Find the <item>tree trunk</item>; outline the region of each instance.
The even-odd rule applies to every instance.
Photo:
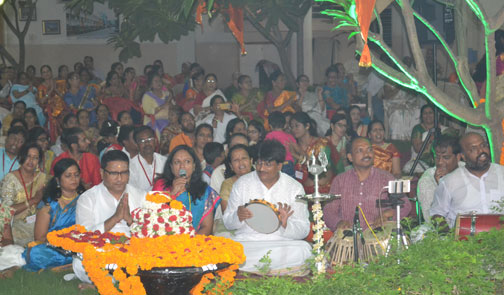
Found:
[[[282,69],[287,81],[287,84],[291,86],[291,87],[295,87],[295,78],[292,71],[291,65],[291,61],[287,53],[287,48],[283,46],[277,46],[275,43],[275,46],[277,49],[280,58]]]
[[[19,57],[17,67],[17,71],[24,71],[25,69],[25,54],[26,56],[25,47],[25,40],[24,36],[19,38],[18,37],[19,45]]]
[[[298,24],[299,30],[296,34],[297,56],[297,76],[304,74],[304,17],[300,17],[302,18],[298,18]]]

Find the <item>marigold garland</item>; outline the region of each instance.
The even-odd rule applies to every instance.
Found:
[[[149,270],[155,267],[200,267],[211,264],[227,263],[231,266],[217,272],[221,280],[210,293],[220,294],[234,283],[235,272],[239,265],[245,262],[245,256],[243,250],[243,246],[239,243],[229,239],[221,237],[197,235],[193,238],[186,234],[178,235],[162,236],[154,238],[132,238],[123,242],[112,244],[107,242],[102,246],[96,246],[87,241],[79,240],[79,237],[87,237],[91,234],[82,226],[76,225],[68,228],[52,232],[48,236],[48,241],[52,244],[74,252],[81,252],[83,256],[83,265],[92,281],[96,286],[100,294],[128,294],[141,295],[146,293],[137,273],[139,269],[144,270]],[[212,276],[207,274],[191,292],[191,294],[200,294]],[[110,233],[100,234],[94,232],[92,236],[99,239],[107,234],[111,241],[125,236]],[[114,264],[118,267],[112,274],[104,267],[110,264]],[[119,283],[117,289],[114,285],[112,276]]]

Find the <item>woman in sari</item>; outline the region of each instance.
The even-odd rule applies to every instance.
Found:
[[[345,168],[348,164],[347,160],[346,149],[347,140],[346,133],[348,127],[348,123],[347,116],[344,114],[336,113],[332,118],[330,124],[330,135],[327,135],[328,145],[331,151],[330,161],[331,159],[333,173],[334,175],[339,174],[345,172]]]
[[[42,198],[43,189],[47,181],[48,177],[45,173],[38,172],[38,168],[42,161],[42,150],[37,144],[32,142],[22,146],[19,152],[19,160],[20,168],[6,175],[1,188],[2,201],[3,205],[12,207],[15,211],[12,224],[12,233],[14,240],[17,245],[24,246],[33,240],[34,234],[34,229],[35,215],[37,211],[37,206]]]
[[[197,96],[193,106],[193,110],[195,115],[195,122],[202,120],[210,114],[211,110],[211,103],[212,99],[216,96],[221,96],[226,104],[227,99],[222,91],[218,87],[217,82],[218,84],[217,76],[214,74],[206,74],[204,81],[203,89]],[[229,104],[226,109],[227,111],[231,110],[231,106]],[[237,112],[237,109],[234,109],[233,112]]]
[[[35,142],[42,150],[42,162],[38,170],[49,175],[50,169],[52,165],[55,155],[53,151],[49,149],[49,137],[45,129],[39,126],[37,126],[30,130],[28,134],[27,142]]]
[[[120,76],[116,71],[111,71],[107,74],[105,88],[103,88],[100,96],[100,100],[103,101],[108,98],[111,97],[116,97],[127,98],[129,97],[129,93],[126,89],[122,83]]]
[[[343,64],[337,62],[337,64],[329,66],[325,73],[327,81],[325,86],[323,88],[323,96],[326,103],[328,117],[330,118],[340,109],[347,111],[353,98],[356,94],[355,83],[351,75],[346,76]]]
[[[191,211],[193,218],[193,226],[197,234],[209,235],[213,232],[214,213],[221,200],[218,194],[202,180],[202,171],[200,162],[193,149],[185,145],[179,145],[169,155],[161,177],[154,183],[153,191],[169,191],[171,195],[177,196],[176,199],[184,204],[187,210]]]
[[[347,132],[349,136],[353,138],[354,137],[358,136],[362,137],[366,137],[368,132],[368,125],[364,124],[361,118],[361,110],[359,106],[355,105],[354,105],[349,108],[348,115],[349,113],[350,123],[351,125]]]
[[[98,104],[96,97],[96,90],[92,85],[81,86],[81,82],[80,75],[75,72],[71,72],[68,76],[67,82],[69,86],[68,90],[64,97],[65,102],[71,111],[75,114],[78,110],[82,109],[86,109],[92,114],[91,121],[93,124],[96,120],[96,116],[94,116],[94,111]]]
[[[285,112],[289,111],[295,113],[296,111],[301,109],[297,102],[297,96],[295,92],[285,90],[286,81],[285,77],[283,73],[279,71],[275,71],[270,75],[270,79],[272,84],[272,90],[267,92],[264,99],[264,117],[266,120],[270,113],[276,111]]]
[[[96,122],[93,124],[91,125],[97,128],[97,130],[101,130],[102,127],[106,121],[110,119],[110,112],[108,106],[104,104],[101,104],[96,107]]]
[[[46,124],[49,130],[51,142],[54,143],[61,132],[60,121],[65,114],[65,111],[67,107],[63,99],[63,97],[66,92],[66,81],[56,81],[53,79],[51,66],[46,65],[41,66],[41,74],[44,81],[38,86],[38,98],[37,96],[38,103],[43,109],[47,116],[47,120]]]
[[[66,158],[59,161],[54,167],[54,176],[49,182],[44,191],[43,198],[44,206],[37,212],[34,233],[35,241],[29,244],[27,248],[23,253],[23,257],[26,261],[25,269],[32,271],[69,264],[72,262],[72,255],[64,255],[54,249],[46,245],[48,233],[66,228],[75,224],[75,214],[77,201],[84,188],[80,182],[80,169],[76,161],[70,158]]]
[[[133,101],[134,92],[138,82],[137,82],[135,69],[131,67],[127,67],[124,72],[122,78],[123,84],[124,86],[127,90],[129,94],[128,98]]]
[[[317,137],[316,124],[305,112],[298,112],[293,115],[290,122],[292,132],[297,141],[297,144],[292,144],[288,147],[296,161],[295,169],[296,178],[303,186],[306,193],[314,193],[314,180],[312,175],[308,173],[307,163],[311,160],[312,153],[318,160],[319,153],[323,151],[326,155],[328,161],[327,172],[323,173],[319,176],[319,191],[323,193],[328,193],[330,189],[331,183],[333,176],[333,170],[331,160],[331,151],[328,145],[328,139]]]
[[[193,83],[187,83],[191,85],[193,85],[185,92],[185,96],[182,101],[178,101],[178,104],[182,107],[184,111],[188,112],[192,109],[195,103],[196,99],[203,90],[204,80],[205,77],[204,72],[200,71],[195,73],[191,76],[191,82]]]
[[[397,178],[401,178],[400,160],[400,156],[399,152],[395,146],[391,143],[387,143],[384,141],[385,131],[383,121],[375,120],[370,123],[369,127],[368,136],[370,139],[374,153],[374,167],[384,170],[392,174]]]
[[[231,99],[233,103],[238,105],[241,114],[248,117],[250,121],[251,120],[257,117],[257,105],[264,100],[264,96],[262,92],[257,88],[253,88],[252,83],[250,76],[246,75],[242,75],[238,77],[238,92],[234,93]]]
[[[84,109],[82,109],[77,112],[77,119],[78,125],[77,127],[81,128],[83,130],[86,137],[90,142],[89,149],[90,147],[90,152],[97,154],[97,142],[100,140],[99,131],[96,127],[92,127],[90,124],[90,115],[88,111]]]
[[[38,104],[36,98],[37,89],[33,85],[30,81],[27,74],[21,71],[18,75],[17,83],[12,86],[10,95],[13,105],[18,101],[22,101],[26,103],[26,108],[35,108],[37,115],[39,121],[42,126],[45,124],[46,119],[41,108]]]
[[[155,131],[158,138],[159,138],[162,131],[169,123],[168,116],[169,118],[169,110],[172,105],[172,103],[170,92],[164,91],[161,76],[157,72],[151,71],[148,75],[148,84],[151,89],[143,95],[142,102],[142,108],[145,115],[144,118],[143,124],[149,126]]]

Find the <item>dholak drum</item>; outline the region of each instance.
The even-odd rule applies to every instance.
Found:
[[[340,266],[348,263],[354,261],[354,244],[353,235],[345,236],[343,229],[337,229],[326,245],[326,254],[329,258],[332,266],[336,265]],[[361,254],[362,250],[358,253]],[[359,257],[363,257],[360,254]]]
[[[365,241],[364,250],[364,261],[370,261],[379,256],[385,255],[385,251],[389,243],[392,232],[392,229],[397,225],[393,222],[384,223],[382,227],[373,228],[373,230],[376,235],[376,238],[368,227],[363,233]]]
[[[260,233],[269,234],[275,232],[280,226],[279,212],[276,206],[264,200],[259,200],[255,199],[246,204],[245,207],[253,213],[253,217],[245,220],[248,226]]]
[[[488,231],[493,228],[500,229],[504,223],[501,219],[504,215],[490,214],[467,214],[465,215],[458,215],[456,220],[455,231],[455,237],[461,240],[466,238],[466,236],[472,236],[480,232]]]

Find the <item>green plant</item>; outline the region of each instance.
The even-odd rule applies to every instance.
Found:
[[[271,265],[272,261],[270,257],[271,251],[270,249],[259,261],[259,264],[255,265],[254,265],[257,269],[262,275],[266,275],[270,272],[271,268]]]

